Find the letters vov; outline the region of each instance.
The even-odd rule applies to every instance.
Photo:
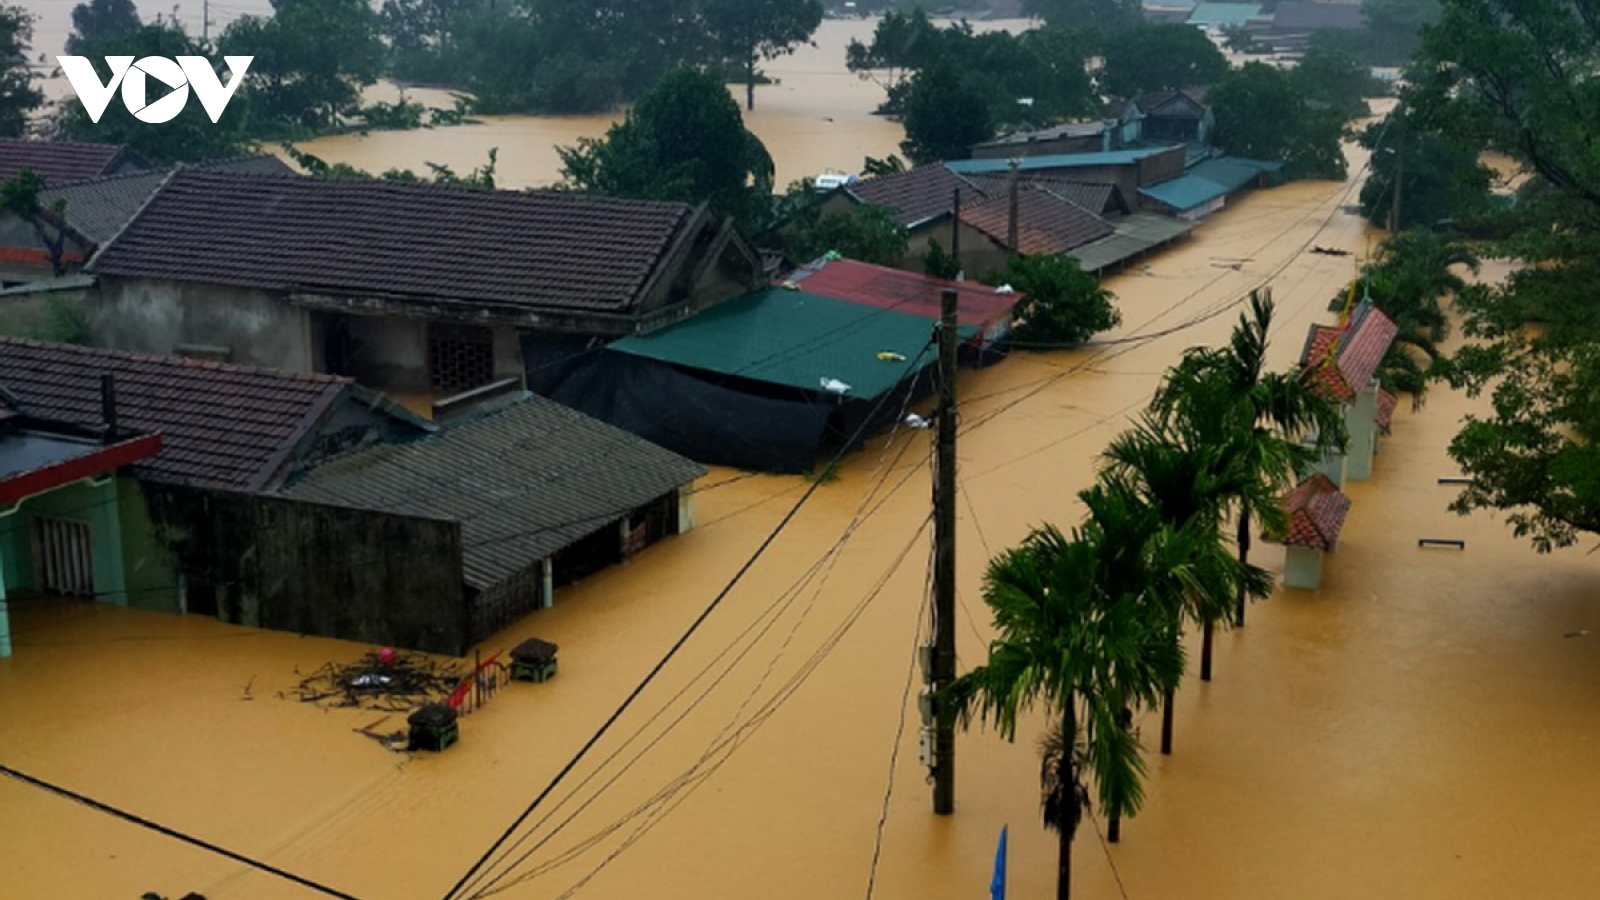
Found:
[[[80,56],[58,56],[58,63],[94,123],[98,123],[120,85],[124,105],[141,121],[153,124],[164,123],[176,117],[186,107],[191,87],[213,123],[217,123],[243,78],[254,56],[224,56],[232,77],[226,85],[222,83],[210,60],[202,56],[156,57],[110,56],[104,58],[111,71],[111,81],[102,83],[89,58]],[[147,78],[154,78],[173,90],[155,102],[147,102]]]

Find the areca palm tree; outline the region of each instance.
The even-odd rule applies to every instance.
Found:
[[[1246,476],[1232,492],[1223,510],[1236,515],[1236,541],[1241,565],[1248,565],[1251,523],[1258,520],[1267,531],[1284,526],[1276,498],[1325,452],[1343,449],[1349,438],[1338,406],[1310,389],[1297,372],[1269,372],[1265,366],[1274,306],[1269,289],[1250,293],[1248,311],[1240,316],[1226,348],[1194,348],[1187,352],[1158,389],[1150,407],[1162,426],[1175,424],[1197,443],[1217,448],[1229,459],[1231,468]],[[1213,629],[1207,626],[1202,653],[1202,679],[1210,680]],[[1235,594],[1234,626],[1243,627],[1247,594],[1241,582]]]
[[[1147,414],[1131,429],[1115,438],[1104,453],[1107,466],[1103,477],[1120,480],[1143,503],[1151,508],[1166,527],[1185,534],[1189,577],[1169,601],[1176,627],[1181,632],[1184,618],[1198,623],[1204,631],[1202,673],[1209,681],[1210,653],[1215,624],[1226,623],[1238,595],[1259,599],[1271,594],[1270,574],[1233,556],[1221,529],[1222,516],[1229,503],[1241,497],[1264,508],[1270,506],[1250,462],[1231,445],[1206,441],[1207,435],[1183,417],[1163,421]],[[1163,699],[1161,753],[1172,753],[1174,684],[1169,686]]]
[[[1190,580],[1185,536],[1167,530],[1150,509],[1119,487],[1101,485],[1080,494],[1091,510],[1088,520],[1068,537],[1052,525],[1037,529],[1020,545],[993,560],[986,574],[983,597],[993,613],[997,633],[986,663],[956,679],[948,695],[966,725],[976,718],[995,727],[1006,740],[1014,740],[1019,719],[1027,710],[1043,710],[1051,724],[1043,748],[1042,782],[1044,823],[1059,835],[1057,898],[1070,898],[1072,840],[1089,801],[1088,776],[1093,776],[1101,808],[1110,816],[1132,815],[1142,803],[1145,769],[1136,734],[1124,724],[1125,709],[1153,704],[1182,674],[1183,652],[1164,604],[1173,591],[1165,586]]]

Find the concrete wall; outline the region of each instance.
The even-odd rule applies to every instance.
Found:
[[[974,280],[987,272],[1005,270],[1009,260],[1009,253],[982,232],[964,223],[960,226],[960,259],[963,272],[968,280]],[[914,230],[909,235],[907,254],[896,267],[902,270],[919,273],[924,273],[924,259],[928,252],[930,243],[935,240],[949,253],[952,245],[950,220],[946,219]]]
[[[146,485],[146,496],[157,537],[172,555],[191,591],[202,585],[216,590],[220,619],[237,624],[457,655],[467,647],[468,615],[463,591],[460,524],[304,503],[287,499]]]
[[[130,478],[120,478],[118,482],[118,509],[128,606],[153,611],[175,613],[183,612],[176,561],[168,550],[157,540],[141,484]]]
[[[209,345],[229,348],[229,363],[265,366],[300,372],[316,371],[309,313],[265,291],[146,279],[102,278],[98,295],[90,299],[85,310],[92,345],[140,352],[172,354],[182,345]]]
[[[1284,577],[1285,586],[1295,588],[1313,590],[1319,589],[1322,571],[1323,551],[1304,547],[1290,546],[1286,547]]]

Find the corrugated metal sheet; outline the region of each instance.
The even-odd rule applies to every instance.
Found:
[[[1258,4],[1226,3],[1208,3],[1204,2],[1197,5],[1187,20],[1187,24],[1199,27],[1220,27],[1244,24],[1251,19],[1261,15],[1262,7]]]
[[[1203,161],[1193,166],[1181,177],[1140,189],[1139,193],[1181,212],[1196,209],[1217,199],[1225,197],[1257,181],[1264,174],[1281,170],[1282,164],[1235,157],[1223,157]]]
[[[1020,170],[1052,169],[1123,165],[1130,165],[1148,157],[1168,151],[1172,147],[1157,147],[1092,153],[1066,154],[1023,158],[1020,162]],[[1009,171],[1011,161],[1005,159],[952,161],[945,164],[950,170],[959,174],[986,174],[1001,173]]]
[[[1077,260],[1084,271],[1097,272],[1181,238],[1196,227],[1194,223],[1151,213],[1137,213],[1116,220],[1116,233],[1109,237],[1077,249],[1068,254]]]
[[[487,588],[620,519],[633,510],[698,478],[705,471],[693,462],[625,432],[543,398],[532,397],[504,409],[415,442],[382,446],[319,467],[283,493],[295,499],[425,518],[460,521],[462,528],[464,578],[474,588]]]
[[[725,302],[685,322],[648,335],[625,338],[608,349],[718,374],[820,393],[822,379],[837,379],[850,385],[852,398],[871,399],[889,391],[908,374],[908,367],[919,369],[934,362],[934,353],[923,353],[933,336],[929,321],[919,316],[842,301],[807,293],[774,288]],[[899,355],[904,361],[880,358],[883,353]],[[976,334],[978,329],[962,328],[964,336]]]

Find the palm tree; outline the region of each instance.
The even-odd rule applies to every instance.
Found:
[[[1240,565],[1248,565],[1251,523],[1258,520],[1267,531],[1284,525],[1276,499],[1325,452],[1345,447],[1347,431],[1337,405],[1311,390],[1297,372],[1267,372],[1266,356],[1274,306],[1269,289],[1250,293],[1248,312],[1240,316],[1226,348],[1192,348],[1168,374],[1151,403],[1152,412],[1163,425],[1175,423],[1197,443],[1217,447],[1230,461],[1230,468],[1245,476],[1228,499],[1225,509],[1237,515],[1236,539]],[[1213,629],[1207,624],[1202,652],[1201,679],[1210,681]],[[1235,597],[1234,627],[1244,626],[1247,593],[1241,581]],[[1301,440],[1312,437],[1309,447]]]
[[[1456,265],[1476,274],[1481,262],[1469,248],[1425,229],[1411,229],[1396,235],[1385,243],[1376,260],[1363,268],[1359,285],[1365,296],[1399,326],[1399,332],[1379,368],[1378,375],[1386,386],[1411,394],[1418,403],[1425,392],[1432,365],[1441,357],[1436,345],[1449,334],[1449,318],[1440,302],[1447,296],[1475,289],[1453,270]]]
[[[1180,591],[1168,601],[1179,634],[1185,617],[1200,624],[1206,634],[1205,651],[1216,623],[1225,623],[1234,606],[1236,593],[1259,599],[1271,594],[1271,579],[1268,572],[1233,558],[1221,529],[1222,515],[1232,499],[1245,496],[1264,506],[1260,483],[1236,447],[1207,441],[1207,435],[1186,419],[1175,417],[1164,421],[1146,414],[1128,431],[1114,439],[1104,454],[1108,466],[1101,477],[1119,481],[1158,516],[1165,527],[1186,535],[1190,578],[1176,586]],[[1163,699],[1161,753],[1171,754],[1175,684],[1169,686]],[[1204,675],[1209,676],[1209,655],[1203,657]]]
[[[1152,512],[1122,490],[1101,485],[1079,494],[1090,507],[1090,518],[1068,537],[1052,525],[1036,529],[1021,545],[993,559],[986,574],[983,597],[993,613],[997,633],[986,663],[958,678],[947,694],[967,727],[975,716],[1014,741],[1019,715],[1040,706],[1050,717],[1050,730],[1043,744],[1042,783],[1044,824],[1059,835],[1058,899],[1070,898],[1071,845],[1089,798],[1085,776],[1093,775],[1102,809],[1110,816],[1132,815],[1142,803],[1144,767],[1136,734],[1124,724],[1124,709],[1152,704],[1181,676],[1184,652],[1173,631],[1169,611],[1154,607],[1161,585],[1189,579],[1184,539],[1162,527]]]

